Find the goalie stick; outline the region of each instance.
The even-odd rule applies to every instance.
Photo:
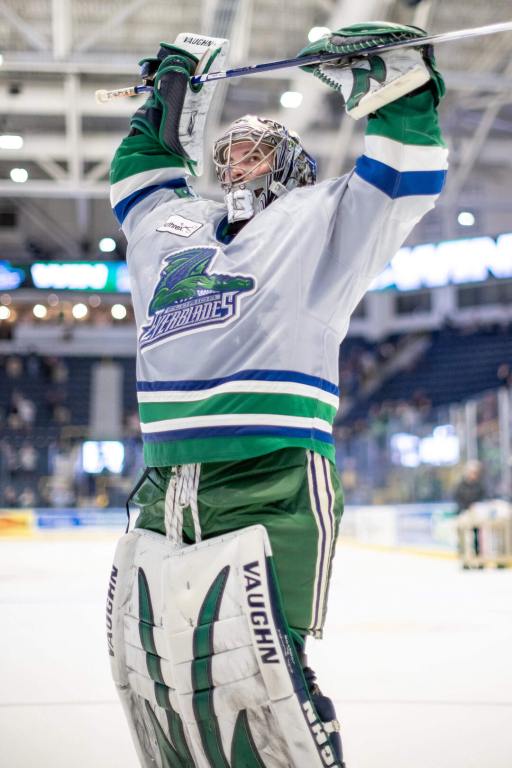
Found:
[[[358,51],[347,54],[315,54],[242,67],[216,72],[211,72],[191,77],[191,85],[207,82],[245,76],[270,71],[298,66],[312,65],[332,61],[350,60]],[[378,46],[369,47],[364,50],[364,56],[374,54],[398,48],[419,47],[460,40],[472,37],[484,36],[504,32],[512,31],[512,21],[425,36],[405,41],[393,42]],[[99,89],[95,94],[97,102],[102,103],[119,98],[152,92],[152,86],[145,84],[108,91]]]

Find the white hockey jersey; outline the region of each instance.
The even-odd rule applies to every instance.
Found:
[[[196,196],[186,183],[178,159],[156,150],[147,136],[129,136],[119,148],[112,166],[112,205],[128,239],[127,259],[138,335],[137,386],[146,464],[158,466],[197,462],[241,460],[285,447],[303,446],[334,460],[332,425],[338,406],[338,348],[347,331],[350,315],[374,278],[381,272],[421,217],[432,207],[443,185],[448,156],[439,132],[431,92],[423,92],[388,105],[369,120],[364,153],[350,174],[289,192],[251,219],[231,242],[225,242],[226,206]]]

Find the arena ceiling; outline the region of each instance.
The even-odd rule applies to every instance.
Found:
[[[99,106],[93,97],[97,88],[113,88],[137,83],[138,59],[155,51],[161,40],[172,41],[179,32],[186,31],[229,37],[232,43],[229,65],[234,66],[292,56],[306,43],[309,30],[316,25],[333,29],[359,21],[383,19],[419,25],[433,33],[512,20],[511,0],[419,0],[232,0],[0,0],[0,135],[22,135],[24,145],[17,149],[0,149],[0,259],[61,258],[99,258],[97,243],[103,235],[117,239],[119,256],[125,247],[110,210],[108,202],[108,167],[116,145],[127,130],[128,120],[137,103],[131,98]],[[437,59],[449,89],[441,110],[443,129],[450,149],[451,167],[448,184],[438,207],[417,228],[410,242],[427,242],[485,234],[494,235],[512,230],[512,32],[438,46]],[[248,112],[271,116],[300,132],[306,147],[319,161],[321,179],[350,169],[362,146],[363,123],[346,118],[337,96],[314,78],[297,70],[283,70],[265,75],[227,81],[218,86],[207,137],[208,144],[233,118]],[[281,93],[289,90],[302,92],[303,102],[297,110],[280,107]],[[220,197],[210,169],[195,185],[201,193]],[[462,209],[474,213],[475,226],[462,227],[456,218]],[[20,184],[9,179],[12,168],[26,168],[29,180]]]

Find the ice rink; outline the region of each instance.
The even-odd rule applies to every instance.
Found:
[[[341,543],[337,552],[325,640],[309,642],[310,663],[317,669],[324,690],[335,697],[344,740],[347,768],[510,768],[512,761],[512,571],[461,571],[455,560],[368,549]],[[0,643],[1,675],[0,700],[0,765],[5,768],[137,768],[138,763],[110,677],[104,630],[105,589],[117,534],[90,532],[82,535],[47,534],[36,540],[0,540],[0,598],[2,605]]]

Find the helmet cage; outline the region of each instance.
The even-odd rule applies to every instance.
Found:
[[[248,115],[237,120],[215,144],[213,158],[218,179],[225,191],[228,192],[235,187],[250,185],[257,197],[263,193],[267,205],[275,196],[270,191],[273,183],[277,182],[288,190],[301,186],[313,184],[316,179],[316,162],[302,147],[298,135],[273,120]],[[255,151],[262,154],[258,162],[233,181],[231,170],[247,160]],[[230,159],[233,145],[243,141],[251,141],[252,145],[244,156],[235,162]],[[270,171],[254,176],[255,168],[267,161],[271,167]]]

